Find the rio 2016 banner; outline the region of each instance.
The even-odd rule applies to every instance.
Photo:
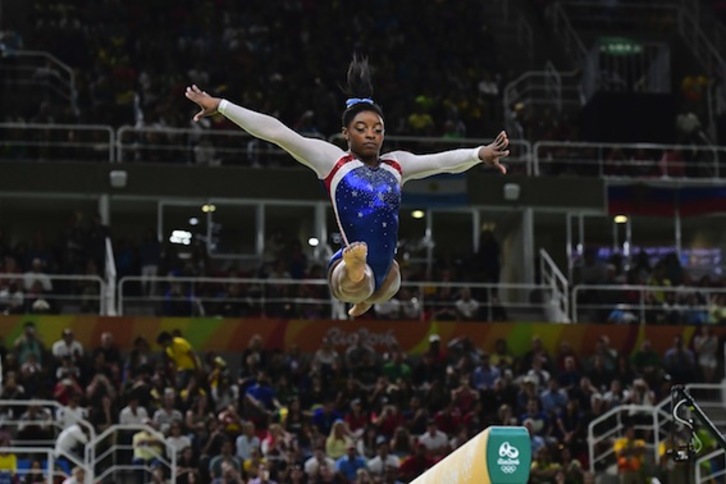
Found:
[[[245,349],[254,336],[260,336],[265,347],[286,351],[297,345],[302,352],[315,352],[325,337],[338,349],[347,347],[357,338],[379,350],[384,350],[395,344],[408,353],[421,353],[428,348],[430,335],[437,334],[444,345],[458,338],[469,338],[476,347],[491,352],[497,339],[505,339],[512,354],[519,355],[529,350],[533,337],[539,337],[548,350],[556,353],[561,342],[568,342],[576,353],[592,353],[598,338],[607,336],[610,346],[626,354],[636,351],[645,339],[650,339],[654,350],[662,354],[673,345],[676,335],[689,344],[697,328],[692,326],[640,326],[593,324],[568,324],[517,322],[491,323],[418,321],[389,321],[365,320],[353,321],[254,319],[182,318],[78,316],[0,316],[0,333],[7,348],[22,334],[24,323],[33,321],[41,341],[47,346],[60,339],[62,331],[66,328],[73,330],[76,339],[89,349],[99,345],[102,333],[111,332],[117,345],[123,350],[130,350],[136,337],[144,337],[153,347],[157,336],[161,331],[179,331],[197,351],[240,352]],[[720,337],[726,336],[726,327],[713,327],[713,332]]]

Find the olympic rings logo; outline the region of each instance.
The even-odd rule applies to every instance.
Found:
[[[515,447],[511,445],[507,440],[500,445],[498,453],[500,457],[506,457],[510,459],[516,459],[519,455],[519,450]]]
[[[506,466],[501,466],[500,469],[504,474],[512,474],[517,471],[517,467],[512,465],[504,465]]]

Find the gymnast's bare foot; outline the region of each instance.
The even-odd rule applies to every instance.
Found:
[[[372,307],[372,303],[364,302],[354,304],[348,311],[349,316],[354,317],[360,316],[366,312]]]
[[[364,242],[353,242],[344,249],[342,255],[347,275],[351,282],[355,283],[359,282],[364,278],[365,274],[367,254],[367,244]],[[369,305],[366,310],[371,306]],[[360,313],[361,315],[365,310]]]

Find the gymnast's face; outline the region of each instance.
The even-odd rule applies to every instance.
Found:
[[[369,110],[365,110],[358,113],[352,120],[348,126],[343,128],[342,133],[347,140],[350,151],[359,157],[362,161],[367,162],[376,161],[380,152],[384,137],[384,125],[383,120],[376,112]]]

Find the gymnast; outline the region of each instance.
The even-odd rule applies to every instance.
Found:
[[[416,155],[406,151],[394,151],[381,154],[385,131],[383,111],[372,99],[373,90],[371,70],[366,58],[354,56],[347,70],[346,107],[342,115],[342,134],[347,143],[348,152],[324,140],[304,137],[271,116],[250,110],[223,99],[211,96],[194,85],[186,89],[185,96],[201,108],[194,118],[194,122],[219,112],[254,137],[276,144],[298,161],[314,171],[327,190],[342,238],[344,246],[331,257],[328,267],[328,280],[331,293],[340,301],[353,304],[347,313],[352,317],[363,315],[373,304],[391,299],[399,290],[401,278],[398,264],[395,260],[398,238],[398,220],[402,187],[407,181],[444,173],[461,173],[483,162],[506,174],[506,169],[499,160],[509,155],[507,134],[502,130],[491,144],[467,149],[455,149],[432,154]]]

